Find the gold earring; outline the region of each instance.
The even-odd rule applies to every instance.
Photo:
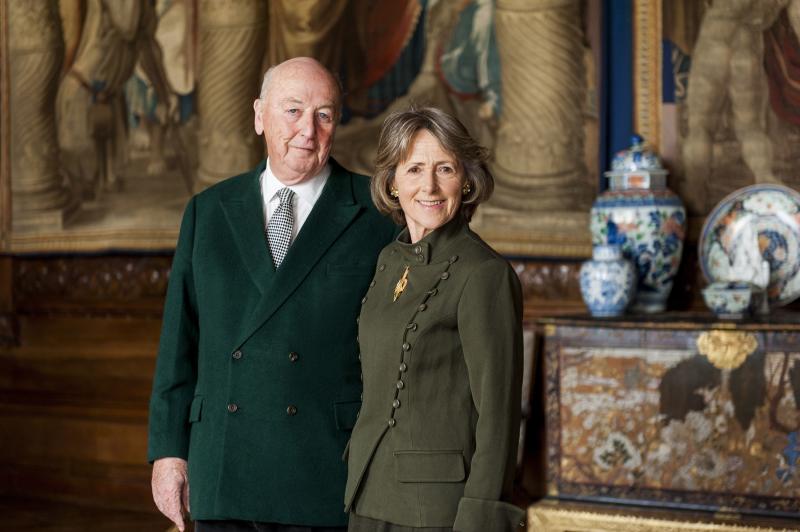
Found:
[[[462,195],[466,195],[470,193],[472,189],[470,184],[469,182],[465,182],[462,188]]]
[[[394,198],[398,198],[399,196],[399,191],[396,187],[392,186],[390,189],[390,195]]]

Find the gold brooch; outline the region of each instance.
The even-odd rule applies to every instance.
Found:
[[[406,266],[404,271],[401,277],[398,281],[394,289],[394,293],[393,302],[397,300],[403,292],[408,284],[408,280],[409,266]]]

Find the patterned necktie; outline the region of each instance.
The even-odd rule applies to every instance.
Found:
[[[294,215],[292,201],[295,194],[290,188],[284,188],[278,191],[279,205],[268,222],[267,229],[267,237],[275,268],[277,269],[285,257],[291,242],[293,226],[294,226]]]

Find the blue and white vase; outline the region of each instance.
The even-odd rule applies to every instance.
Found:
[[[633,145],[628,149],[617,153],[612,163],[612,170],[604,174],[609,180],[609,189],[598,196],[591,209],[590,228],[594,245],[611,243],[621,245],[624,256],[632,260],[637,269],[637,286],[636,297],[631,307],[634,312],[652,313],[664,311],[680,263],[686,226],[686,212],[679,197],[666,187],[667,171],[663,167],[657,155],[645,148],[643,139],[635,134],[632,139]]]
[[[583,263],[580,270],[580,286],[583,299],[592,315],[598,317],[612,317],[622,315],[634,296],[636,288],[636,275],[632,262],[623,257],[622,248],[618,245],[598,245],[593,247],[593,259]]]

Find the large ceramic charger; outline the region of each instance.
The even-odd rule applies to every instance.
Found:
[[[703,272],[709,282],[724,281],[748,281],[766,287],[770,306],[785,305],[800,296],[800,193],[782,185],[764,184],[749,186],[735,191],[722,200],[708,216],[702,229],[699,245],[699,256]]]

